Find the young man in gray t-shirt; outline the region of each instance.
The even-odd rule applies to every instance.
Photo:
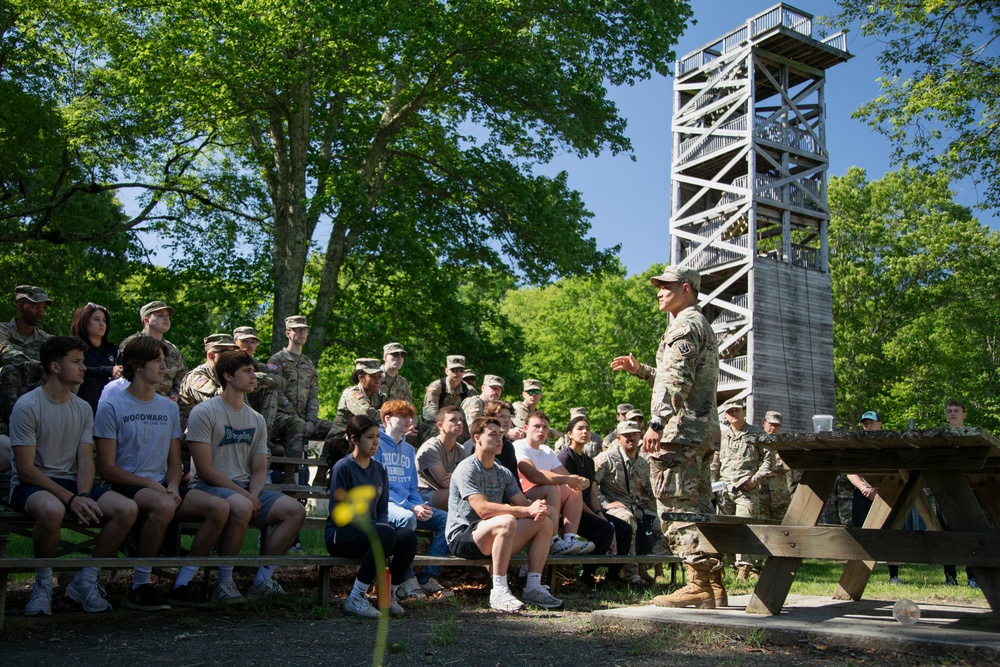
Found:
[[[551,595],[546,587],[541,585],[541,573],[549,552],[553,525],[548,519],[548,508],[545,499],[530,501],[520,491],[511,472],[494,461],[503,446],[503,432],[499,419],[482,417],[475,420],[470,428],[475,447],[472,456],[461,461],[451,475],[448,517],[446,536],[451,554],[464,558],[492,557],[493,586],[490,597],[491,607],[499,611],[518,611],[523,605],[509,590],[506,574],[512,554],[528,546],[528,578],[523,595],[524,601],[541,608],[559,608],[563,602]]]
[[[268,536],[262,555],[282,555],[292,546],[305,518],[305,509],[296,500],[279,492],[264,489],[267,470],[267,434],[264,418],[244,402],[245,395],[254,389],[257,380],[253,358],[241,350],[223,352],[217,359],[215,369],[223,393],[195,406],[190,413],[187,426],[187,440],[192,459],[192,487],[222,498],[229,506],[229,516],[220,538],[219,554],[225,556],[239,555],[248,525],[252,523],[259,528],[274,527]],[[215,598],[226,603],[237,603],[245,600],[232,581],[233,568],[219,566]],[[272,577],[274,566],[261,566],[258,570],[247,596],[253,598],[284,592]]]
[[[10,424],[10,434],[13,457],[10,504],[15,511],[22,511],[34,519],[32,539],[35,558],[55,558],[58,547],[62,522],[68,513],[84,526],[103,525],[91,553],[95,557],[113,557],[136,519],[137,507],[133,501],[103,487],[94,486],[95,470],[93,460],[93,415],[91,406],[71,392],[84,380],[86,343],[77,337],[52,336],[41,345],[40,354],[44,384],[21,397],[14,406]],[[111,605],[104,597],[97,579],[100,568],[83,567],[66,588],[67,595],[89,612],[111,611]],[[51,616],[52,568],[38,568],[31,597],[25,611],[28,616]]]

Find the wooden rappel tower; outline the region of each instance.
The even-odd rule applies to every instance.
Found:
[[[827,147],[824,94],[825,70],[850,58],[843,32],[823,39],[813,38],[812,15],[780,3],[755,16],[717,40],[689,54],[676,64],[672,150],[671,263],[698,268],[703,275],[700,303],[720,340],[719,404],[735,396],[747,400],[748,420],[758,425],[767,409],[782,412],[785,430],[811,430],[813,414],[835,414],[831,281],[828,262]]]

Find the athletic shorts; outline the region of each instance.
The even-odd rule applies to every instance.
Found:
[[[280,492],[273,490],[264,489],[260,492],[259,497],[261,504],[261,510],[257,516],[249,522],[256,527],[261,528],[266,525],[266,519],[269,512],[275,503],[285,495]],[[218,497],[225,499],[237,493],[236,491],[225,487],[218,487],[209,485],[201,481],[190,484],[190,488],[205,492]],[[238,485],[248,490],[249,482],[237,482]]]
[[[11,492],[9,505],[14,511],[21,512],[25,512],[25,508],[26,502],[30,496],[39,491],[49,491],[41,486],[19,483]],[[49,478],[54,482],[63,488],[75,494],[77,493],[77,489],[76,480],[72,480],[59,478]],[[96,484],[91,491],[91,499],[97,501],[105,492],[112,490]]]
[[[474,540],[473,533],[478,524],[464,528],[460,533],[456,534],[448,544],[449,550],[455,557],[467,559],[481,559],[491,554],[484,554]]]
[[[138,492],[149,487],[135,485],[137,486],[122,486],[112,485],[111,489],[120,494],[130,499],[134,499]],[[186,483],[182,482],[179,487],[179,494],[182,500],[183,500],[189,490]],[[166,481],[160,481],[161,485],[165,487],[167,486]]]

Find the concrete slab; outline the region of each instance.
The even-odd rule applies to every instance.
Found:
[[[1000,661],[1000,622],[988,608],[924,603],[919,604],[922,618],[914,625],[906,626],[896,621],[891,614],[894,601],[863,600],[858,602],[844,602],[825,597],[790,595],[781,614],[777,616],[752,615],[745,612],[750,595],[729,597],[730,606],[713,610],[675,609],[647,606],[600,610],[592,613],[592,624],[642,627],[659,626],[728,628],[743,635],[757,628],[765,629],[768,641],[780,645],[792,645],[801,642],[851,648],[872,648],[985,658],[992,662]]]

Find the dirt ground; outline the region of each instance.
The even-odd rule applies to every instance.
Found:
[[[638,630],[612,627],[596,629],[589,625],[590,611],[611,605],[635,603],[650,592],[616,590],[591,592],[572,581],[559,590],[567,603],[565,611],[500,614],[489,611],[486,576],[476,571],[445,580],[459,591],[456,598],[407,604],[407,616],[391,621],[386,665],[564,666],[742,666],[917,665],[968,664],[953,656],[931,656],[883,651],[841,650],[817,645],[771,646],[766,636],[735,637],[718,630]],[[278,579],[292,594],[279,601],[263,601],[239,607],[145,613],[122,610],[98,616],[78,612],[57,587],[52,618],[31,620],[20,615],[29,594],[30,582],[11,584],[4,629],[0,635],[3,665],[71,665],[75,667],[132,667],[224,665],[370,665],[376,624],[342,615],[337,601],[331,607],[319,607],[310,593],[315,590],[315,570],[279,572]],[[127,591],[129,577],[121,572],[106,583],[110,599],[118,609]],[[353,573],[346,571],[335,576],[334,591],[346,592]],[[244,591],[249,579],[237,576],[237,582]]]

